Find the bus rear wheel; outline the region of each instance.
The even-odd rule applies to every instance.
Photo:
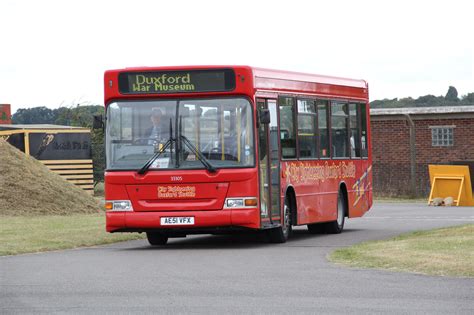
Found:
[[[155,246],[161,245],[165,245],[167,243],[168,239],[169,238],[165,235],[160,233],[152,232],[148,232],[146,233],[149,244]]]
[[[287,241],[292,230],[290,215],[291,215],[290,210],[289,198],[285,198],[284,208],[283,213],[283,219],[282,223],[279,227],[271,229],[267,231],[268,233],[269,241],[272,243],[284,243]]]
[[[326,232],[330,234],[338,234],[342,232],[344,227],[346,210],[346,204],[344,195],[341,190],[340,190],[338,194],[337,211],[337,219],[334,221],[326,223]]]

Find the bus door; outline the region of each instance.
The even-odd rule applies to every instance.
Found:
[[[279,224],[281,219],[280,196],[280,175],[279,152],[279,137],[277,115],[277,104],[276,100],[268,99],[257,99],[257,106],[258,110],[268,108],[270,115],[270,124],[261,124],[258,131],[259,139],[259,169],[260,191],[261,226],[264,227],[270,227]]]

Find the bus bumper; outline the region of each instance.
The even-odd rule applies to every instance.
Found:
[[[259,211],[256,207],[249,209],[238,209],[210,211],[182,211],[150,212],[106,212],[106,231],[109,232],[144,232],[154,230],[172,230],[177,228],[189,230],[215,227],[224,228],[233,228],[238,227],[256,229],[260,229],[260,220]],[[161,225],[160,221],[161,217],[194,217],[194,225]]]

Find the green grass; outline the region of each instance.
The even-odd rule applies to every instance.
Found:
[[[58,216],[37,216],[33,217],[19,216],[0,216],[0,255],[10,255],[72,248],[96,245],[143,238],[144,236],[137,233],[126,233],[110,234],[105,231],[105,214],[80,214],[82,215]]]
[[[374,202],[395,203],[428,203],[428,196],[427,198],[423,198],[417,197],[418,198],[398,197],[390,197],[376,196],[378,197],[374,197]]]
[[[427,274],[429,275],[474,277],[474,224],[461,226],[409,233],[384,241],[374,241],[362,243],[347,248],[339,249],[330,254],[329,259],[334,262],[356,267],[371,268]]]

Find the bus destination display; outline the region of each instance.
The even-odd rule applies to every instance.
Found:
[[[235,78],[234,71],[229,69],[223,69],[221,70],[200,70],[184,71],[162,72],[128,72],[119,74],[119,89],[122,94],[152,94],[175,93],[210,92],[216,92],[229,91],[235,89]]]

